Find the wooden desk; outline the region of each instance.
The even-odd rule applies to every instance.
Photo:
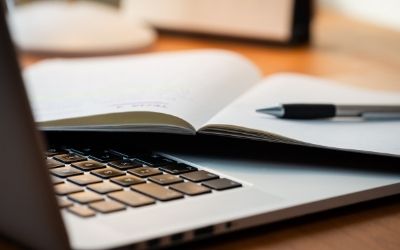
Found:
[[[260,67],[265,75],[284,71],[297,72],[320,76],[341,81],[345,83],[377,89],[400,90],[400,33],[378,27],[326,12],[321,11],[316,17],[312,45],[294,48],[282,48],[251,44],[218,40],[166,35],[162,35],[159,40],[149,51],[171,51],[202,48],[217,48],[233,50],[240,53],[249,58]],[[183,248],[205,249],[346,249],[400,249],[400,196],[377,201],[293,220],[250,230],[187,246]],[[22,55],[22,63],[26,66],[44,58],[36,55]]]

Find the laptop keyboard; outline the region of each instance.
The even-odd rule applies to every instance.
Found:
[[[207,195],[224,190],[241,187],[240,183],[217,175],[208,171],[153,153],[126,154],[113,150],[94,150],[90,148],[73,148],[60,150],[53,148],[45,152],[47,164],[58,200],[59,207],[81,217],[91,217],[99,213],[112,213],[125,210],[129,207],[133,208],[154,205],[158,203],[166,202],[191,196]]]

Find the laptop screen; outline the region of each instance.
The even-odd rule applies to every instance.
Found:
[[[0,196],[2,200],[0,211],[0,234],[25,246],[40,249],[47,249],[68,248],[68,240],[52,189],[50,180],[44,164],[42,147],[33,120],[23,83],[17,58],[7,25],[4,2],[0,1],[0,113],[2,117],[0,124],[0,153],[2,173],[0,177]]]

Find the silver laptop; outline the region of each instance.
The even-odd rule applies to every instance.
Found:
[[[0,176],[1,194],[0,232],[2,236],[16,241],[24,246],[41,249],[104,249],[125,247],[152,248],[170,246],[307,214],[400,193],[400,173],[390,170],[391,165],[398,165],[398,159],[388,159],[348,153],[339,153],[259,143],[251,149],[251,143],[216,139],[189,146],[194,150],[168,152],[169,148],[156,152],[149,149],[137,149],[133,133],[128,139],[133,142],[125,148],[114,144],[99,149],[101,139],[86,140],[78,135],[76,143],[56,144],[45,149],[35,128],[14,51],[5,22],[4,12],[0,14],[0,115],[0,149],[2,172]],[[227,154],[211,153],[214,145],[223,148],[222,152],[232,152]],[[200,150],[203,146],[209,149],[204,152]]]

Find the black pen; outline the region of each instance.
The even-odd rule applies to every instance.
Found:
[[[258,109],[256,111],[258,112],[275,116],[279,118],[290,119],[318,119],[338,117],[360,117],[368,119],[400,119],[400,105],[345,105],[323,104],[304,104],[295,103],[291,104],[284,104],[276,106]]]

